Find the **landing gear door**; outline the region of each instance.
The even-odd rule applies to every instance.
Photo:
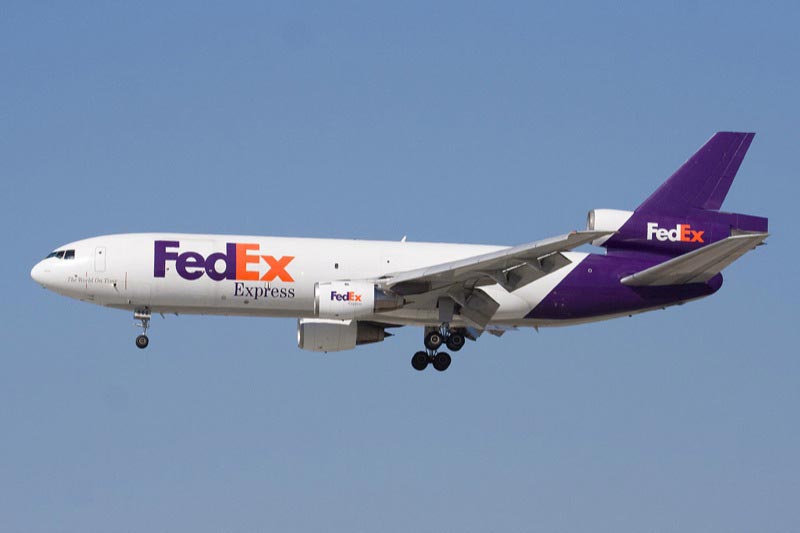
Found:
[[[95,255],[94,268],[96,272],[104,272],[106,269],[106,247],[95,247]]]

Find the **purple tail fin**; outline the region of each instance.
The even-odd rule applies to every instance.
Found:
[[[689,252],[739,233],[768,232],[768,219],[744,214],[719,212],[721,206],[755,134],[751,133],[718,132],[708,141],[648,198],[633,213],[609,210],[595,210],[590,217],[589,228],[599,230],[608,230],[617,232],[601,244],[611,253],[642,253],[674,256]]]
[[[637,212],[666,213],[673,215],[685,214],[689,209],[719,210],[748,149],[755,133],[725,132],[718,132],[690,158],[646,200],[636,210]]]

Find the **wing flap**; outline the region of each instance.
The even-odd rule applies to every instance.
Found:
[[[479,330],[483,330],[488,324],[500,305],[497,301],[492,298],[482,290],[474,290],[467,294],[461,295],[454,295],[453,298],[460,306],[459,313],[464,320],[471,326]]]
[[[621,280],[622,285],[633,286],[652,286],[675,285],[694,283],[701,283],[707,281],[752,249],[761,244],[768,237],[768,233],[753,233],[747,234],[733,235],[725,239],[669,260],[665,262],[626,277]]]

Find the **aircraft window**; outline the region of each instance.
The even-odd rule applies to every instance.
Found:
[[[45,259],[51,258],[64,259],[75,259],[75,252],[74,248],[69,250],[62,250],[54,251],[48,254]]]

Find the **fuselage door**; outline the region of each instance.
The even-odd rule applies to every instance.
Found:
[[[106,269],[106,247],[95,247],[95,256],[94,267],[96,272],[104,272]]]

